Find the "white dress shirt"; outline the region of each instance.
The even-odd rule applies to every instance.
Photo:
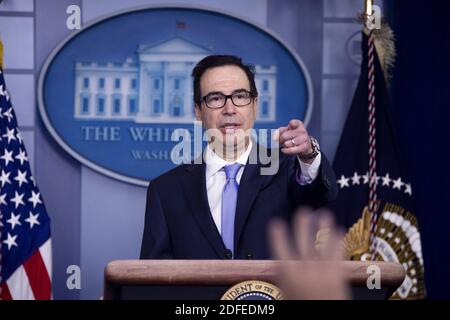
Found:
[[[208,202],[213,219],[220,234],[221,232],[221,215],[222,195],[223,189],[226,183],[226,176],[223,167],[234,163],[238,163],[242,165],[239,169],[236,178],[237,183],[239,184],[252,147],[252,142],[251,139],[247,149],[235,162],[229,162],[223,159],[215,153],[208,145],[205,152],[206,174],[206,185]],[[301,173],[300,174],[300,184],[305,185],[310,184],[317,176],[321,161],[321,155],[319,154],[310,165],[299,160]]]

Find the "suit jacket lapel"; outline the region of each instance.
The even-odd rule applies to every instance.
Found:
[[[182,179],[182,185],[188,200],[188,203],[192,211],[192,213],[201,230],[207,239],[220,258],[225,256],[226,249],[212,217],[209,206],[207,197],[205,172],[206,166],[203,162],[203,164],[191,164],[186,167],[187,172]]]

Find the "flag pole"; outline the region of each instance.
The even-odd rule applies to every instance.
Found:
[[[372,7],[373,1],[371,0],[365,0],[365,15],[367,16],[371,16],[373,11],[372,12]]]
[[[1,38],[1,33],[0,35],[0,69],[3,69],[3,44]]]

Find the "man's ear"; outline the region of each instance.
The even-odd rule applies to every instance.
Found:
[[[196,119],[197,121],[201,121],[202,120],[201,117],[201,110],[200,106],[196,103],[195,102],[194,111],[195,111]]]

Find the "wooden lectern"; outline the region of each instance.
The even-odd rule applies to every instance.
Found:
[[[238,283],[249,280],[258,280],[275,284],[276,271],[279,261],[257,260],[123,260],[110,262],[105,269],[104,300],[118,299],[187,300],[201,299],[218,300],[229,288]],[[350,261],[341,261],[335,263],[341,263],[350,281],[354,299],[388,299],[404,281],[405,272],[402,266],[397,263]],[[377,265],[381,272],[381,289],[368,289],[366,284],[369,276],[366,269],[371,265]],[[295,263],[303,263],[299,261]]]

